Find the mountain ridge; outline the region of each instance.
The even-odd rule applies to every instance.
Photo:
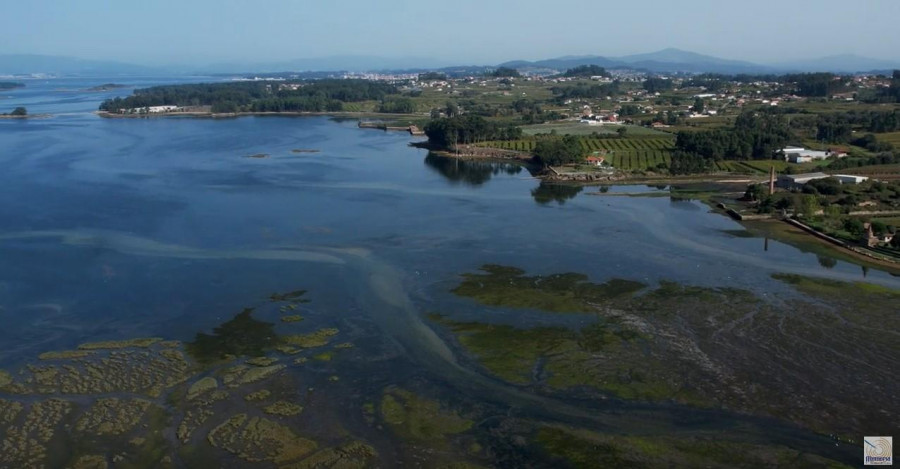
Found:
[[[346,71],[355,72],[378,71],[442,70],[461,66],[451,65],[438,59],[417,57],[383,57],[363,55],[341,55],[273,61],[246,62],[240,61],[193,65],[147,66],[108,60],[97,60],[60,56],[29,54],[0,54],[0,75],[27,75],[34,74],[99,76],[208,73],[221,74],[245,74],[288,71]],[[674,48],[666,48],[659,51],[621,56],[583,55],[569,55],[533,61],[514,60],[495,65],[473,66],[489,68],[502,66],[528,70],[563,70],[582,65],[596,65],[611,69],[624,68],[656,73],[720,73],[724,74],[810,72],[854,73],[900,69],[900,61],[869,58],[854,54],[842,54],[769,64],[760,64],[748,61],[727,59]]]

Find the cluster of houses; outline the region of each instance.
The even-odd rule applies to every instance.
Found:
[[[619,115],[616,113],[594,114],[590,106],[584,105],[582,110],[582,114],[579,122],[584,124],[593,125],[602,125],[606,124],[619,125],[623,123],[619,121]]]
[[[181,107],[173,105],[163,105],[159,106],[151,106],[127,109],[120,109],[119,112],[121,114],[153,114],[175,112],[181,111],[183,109]]]

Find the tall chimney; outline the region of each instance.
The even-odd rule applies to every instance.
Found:
[[[770,196],[774,194],[775,190],[775,170],[774,165],[772,165],[770,171],[769,192]]]

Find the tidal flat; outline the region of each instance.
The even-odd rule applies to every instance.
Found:
[[[852,439],[866,428],[889,430],[899,407],[886,403],[900,384],[896,379],[897,364],[879,359],[900,354],[895,329],[882,330],[893,321],[900,290],[862,282],[847,282],[790,274],[771,275],[797,290],[782,300],[765,299],[748,290],[691,286],[665,281],[654,287],[615,295],[582,293],[608,291],[608,284],[592,284],[579,274],[558,274],[530,278],[514,267],[484,266],[480,274],[463,274],[461,284],[452,291],[490,308],[535,309],[551,314],[575,310],[594,315],[593,322],[577,330],[564,325],[529,327],[517,324],[490,322],[491,309],[483,311],[484,321],[456,321],[450,315],[432,314],[430,319],[450,333],[463,351],[471,355],[487,373],[543,394],[629,401],[667,402],[784,419],[820,433]],[[878,363],[878,367],[859,366],[863,363]],[[881,328],[883,333],[872,336],[871,331]]]
[[[245,117],[237,119],[100,119],[94,115],[96,92],[35,106],[35,112],[62,111],[52,119],[0,122],[0,196],[18,203],[0,204],[0,379],[0,467],[588,467],[609,461],[641,466],[724,465],[728,451],[740,467],[856,464],[863,432],[881,433],[897,414],[891,390],[897,388],[894,358],[896,276],[839,259],[827,263],[788,244],[734,235],[742,226],[696,202],[660,197],[585,197],[591,189],[543,184],[518,165],[436,159],[398,133],[360,131],[354,123],[319,118]],[[652,187],[615,187],[607,192],[652,192]],[[319,149],[315,155],[293,154],[291,149]],[[273,156],[260,161],[239,156],[265,153]],[[43,83],[27,91],[39,97]]]

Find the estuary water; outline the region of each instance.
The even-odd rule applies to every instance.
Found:
[[[463,275],[487,264],[515,266],[533,275],[578,271],[597,283],[620,277],[654,286],[665,280],[700,286],[748,288],[762,296],[791,294],[788,287],[770,277],[773,272],[784,272],[900,287],[900,278],[840,261],[829,262],[779,242],[738,235],[742,226],[695,201],[655,197],[601,196],[595,186],[581,189],[545,185],[516,165],[443,159],[410,145],[410,134],[358,129],[355,121],[317,117],[165,118],[103,119],[92,113],[103,98],[131,93],[131,87],[105,92],[84,91],[103,80],[29,80],[25,89],[2,92],[0,111],[26,105],[30,113],[51,113],[51,117],[0,122],[0,367],[15,368],[46,351],[70,349],[84,342],[150,336],[189,341],[199,332],[208,332],[246,307],[259,306],[274,292],[307,289],[304,313],[319,324],[351,330],[386,354],[406,356],[405,366],[392,371],[372,366],[372,373],[435,377],[455,381],[464,392],[577,414],[577,406],[561,403],[558,409],[470,370],[424,318],[429,312],[453,313],[462,318],[477,318],[479,306],[449,293]],[[132,87],[169,82],[146,78],[127,82]],[[541,322],[539,313],[523,313],[516,321]],[[628,192],[659,190],[631,186]],[[381,384],[391,376],[371,376]],[[355,372],[366,383],[365,368]]]

